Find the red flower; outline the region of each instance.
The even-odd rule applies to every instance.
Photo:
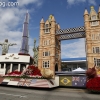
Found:
[[[28,65],[27,71],[23,74],[28,75],[37,75],[42,76],[39,69],[36,67],[32,65],[30,65],[29,67]]]
[[[9,75],[21,75],[21,72],[17,71],[13,71],[13,72],[6,74]]]
[[[93,78],[89,80],[88,80],[86,85],[87,89],[94,91],[99,91],[100,93],[100,77],[97,77]]]

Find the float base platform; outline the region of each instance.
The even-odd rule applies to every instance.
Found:
[[[59,85],[59,76],[56,76],[55,79],[37,79],[39,78],[36,79],[32,78],[34,79],[30,78],[31,79],[27,78],[23,78],[9,77],[0,77],[0,85],[5,85],[18,86],[29,87],[42,88],[52,88],[60,86]]]
[[[8,77],[0,77],[0,83],[1,85],[5,85],[20,86],[28,87],[43,88],[52,88],[60,86],[67,87],[86,88],[86,76],[85,72],[72,72],[74,73],[70,72],[56,72],[56,74],[55,79],[50,79],[34,78],[24,78]]]

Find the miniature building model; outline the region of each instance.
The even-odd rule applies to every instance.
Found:
[[[98,13],[95,11],[93,6],[91,6],[91,8],[90,15],[87,10],[88,9],[85,9],[84,16],[85,31],[86,33],[85,32],[86,36],[86,52],[87,60],[88,68],[93,67],[95,64],[96,67],[100,67],[100,6],[99,9]]]
[[[22,43],[20,51],[20,53],[24,54],[28,54],[29,50],[28,40],[29,36],[28,23],[29,25],[29,13],[27,12],[25,16],[25,18],[23,26],[23,30]]]
[[[93,6],[91,6],[91,10],[89,15],[87,9],[85,9],[84,16],[84,24],[86,24],[82,27],[75,28],[63,29],[65,30],[60,29],[60,27],[58,23],[57,25],[54,16],[50,15],[48,20],[45,23],[42,17],[40,24],[40,39],[39,52],[38,65],[39,69],[45,68],[49,68],[53,71],[60,71],[61,67],[60,57],[61,51],[61,45],[60,41],[63,40],[73,39],[78,38],[86,38],[86,48],[87,66],[89,68],[94,66],[94,65],[98,67],[100,66],[100,34],[100,6],[97,14]]]
[[[55,70],[58,71],[62,70],[61,69],[60,66],[61,68],[61,62],[60,55],[61,51],[60,53],[61,49],[60,46],[60,42],[56,36],[55,33],[56,35],[56,31],[60,29],[60,28],[59,24],[57,24],[53,15],[50,15],[48,20],[47,20],[45,23],[43,18],[42,17],[40,24],[40,41],[39,48],[38,63],[38,67],[41,71],[43,67],[44,68],[52,70],[55,75]]]
[[[19,54],[13,53],[8,53],[4,55],[1,55],[0,58],[0,70],[3,70],[3,71],[0,72],[2,73],[3,72],[3,74],[6,74],[14,71],[18,71],[22,72],[24,68],[25,69],[27,67],[29,66],[27,65],[33,64],[33,57],[32,59],[28,53],[29,52],[28,37],[29,33],[28,30],[29,16],[29,15],[28,11],[25,16],[25,20],[23,26],[23,30],[22,43],[21,47],[20,52]],[[7,41],[6,46],[8,47],[16,44],[7,43],[9,42],[6,40]]]
[[[0,70],[3,69],[4,69],[5,74],[15,71],[19,71],[22,72],[24,68],[25,68],[29,67],[27,66],[33,63],[33,59],[29,56],[31,55],[22,55],[15,53],[8,53],[5,55],[0,55]]]

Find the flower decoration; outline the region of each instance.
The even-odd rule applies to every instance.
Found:
[[[87,79],[86,87],[89,91],[94,92],[100,92],[100,78],[97,74],[97,72],[94,66],[93,68],[89,68],[86,73]]]
[[[20,76],[22,72],[17,71],[13,71],[13,72],[7,74],[6,76]]]
[[[93,92],[100,92],[100,77],[94,77],[96,78],[91,78],[91,79],[87,81],[86,85],[87,89]]]
[[[40,70],[38,69],[39,68],[32,65],[28,66],[28,67],[24,73],[23,75],[36,76],[42,76]]]

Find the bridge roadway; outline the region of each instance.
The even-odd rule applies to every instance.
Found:
[[[11,87],[0,86],[0,100],[100,100],[100,94],[94,94],[88,93],[86,89],[81,89],[63,88],[59,87],[54,89],[41,89],[27,88]]]

